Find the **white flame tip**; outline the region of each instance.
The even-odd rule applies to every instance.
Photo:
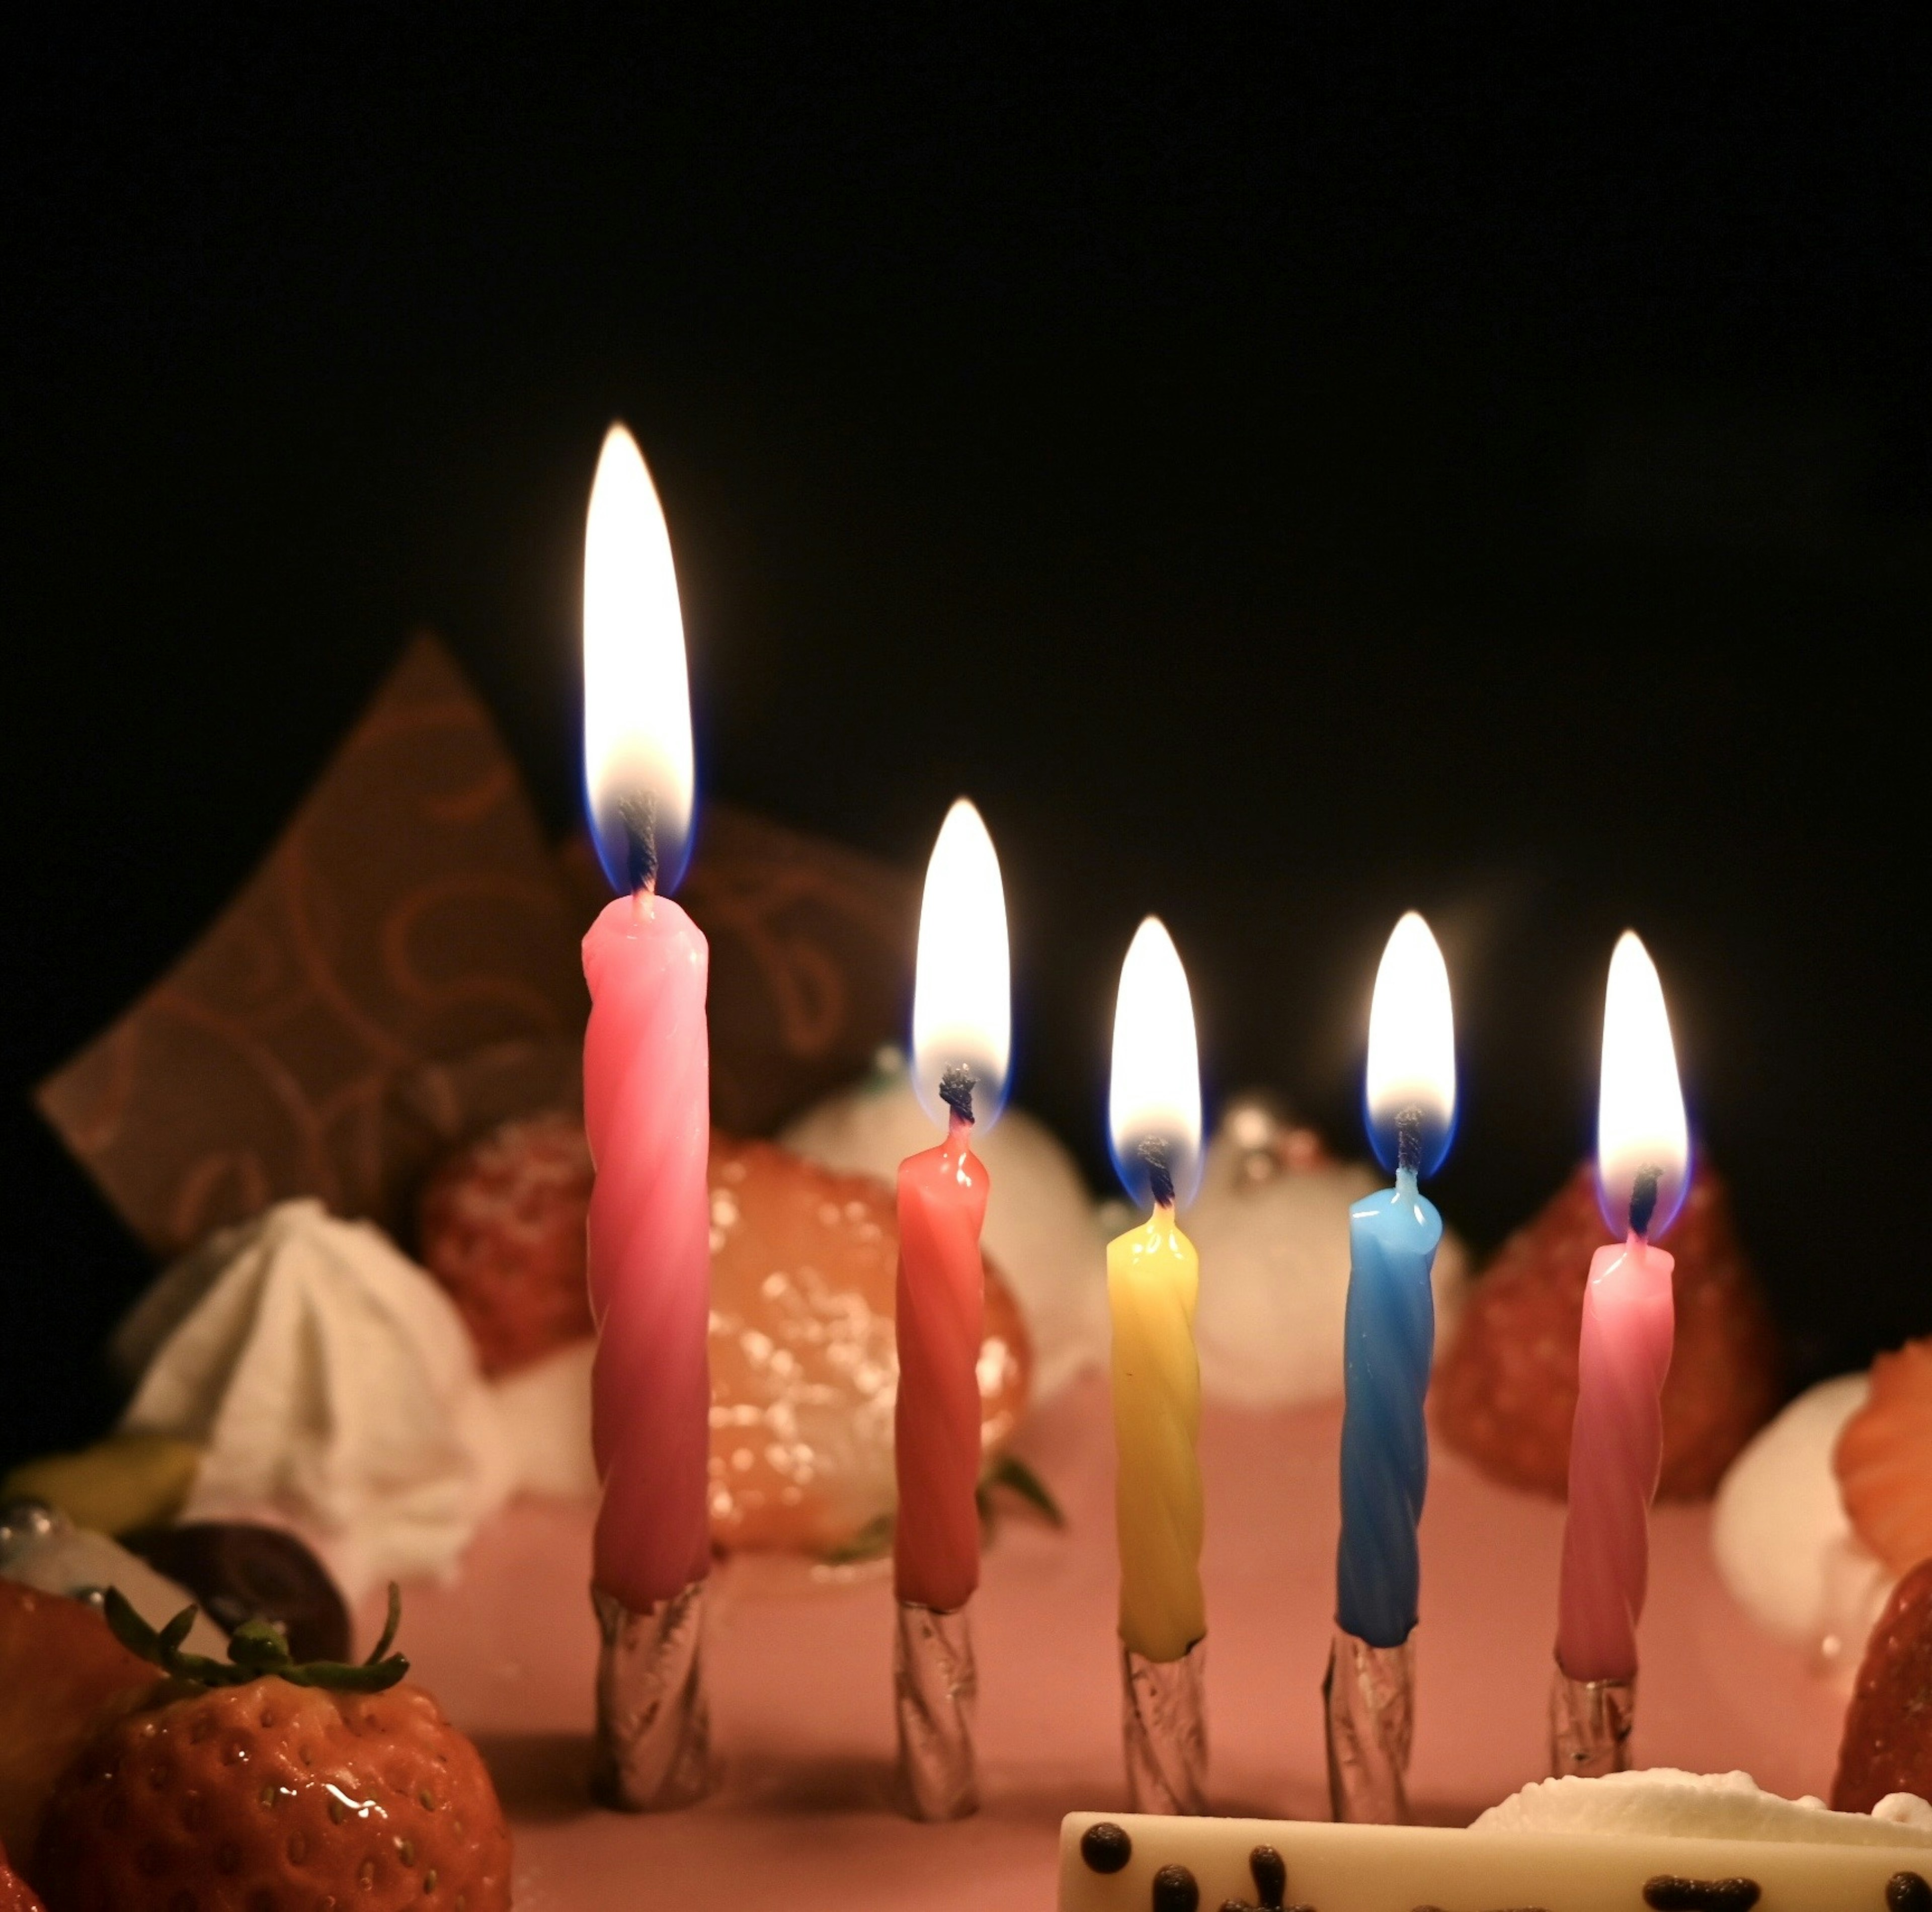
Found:
[[[655,820],[657,863],[668,887],[681,872],[688,849],[694,792],[694,761],[683,628],[673,554],[661,503],[640,446],[620,421],[605,432],[586,511],[584,595],[584,770],[590,822],[606,871],[617,882],[626,858],[623,809],[640,804]]]
[[[1388,938],[1378,966],[1372,999],[1365,1077],[1365,1101],[1373,1123],[1390,1125],[1404,1108],[1418,1108],[1445,1138],[1454,1122],[1456,1097],[1453,1006],[1447,968],[1438,944],[1424,917],[1413,909],[1402,915]]]
[[[1156,1138],[1166,1145],[1178,1199],[1184,1203],[1191,1195],[1198,1178],[1201,1150],[1202,1112],[1197,1038],[1191,995],[1186,972],[1171,935],[1159,917],[1149,914],[1138,926],[1123,962],[1114,1019],[1109,1098],[1110,1138],[1117,1166],[1136,1194],[1138,1172],[1132,1166],[1142,1142]]]
[[[991,835],[975,805],[962,796],[950,806],[938,834],[928,866],[920,913],[914,1002],[911,1066],[914,1086],[922,1104],[938,1122],[947,1122],[950,1113],[938,1094],[941,1077],[950,1067],[964,1065],[974,1076],[974,1108],[976,1126],[982,1131],[996,1120],[1004,1103],[1010,1061],[1011,1021],[1010,953],[1002,876]]]

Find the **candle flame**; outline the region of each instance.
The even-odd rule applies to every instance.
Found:
[[[584,603],[584,765],[587,816],[600,861],[611,884],[621,893],[649,887],[669,893],[682,875],[691,845],[694,769],[684,637],[673,557],[663,512],[640,449],[621,422],[606,434],[591,494],[586,530]]]
[[[922,1105],[942,1124],[948,1122],[962,1092],[970,1095],[970,1113],[980,1130],[991,1127],[1004,1103],[1010,1049],[1010,980],[1006,919],[1000,866],[991,838],[976,806],[962,797],[951,806],[938,834],[927,869],[920,924],[913,1013],[913,1079]]]
[[[1679,1209],[1689,1180],[1690,1154],[1686,1118],[1666,1010],[1658,971],[1636,934],[1626,930],[1616,946],[1609,974],[1605,1006],[1598,1136],[1598,1186],[1604,1213],[1612,1229],[1650,1236],[1661,1235]]]
[[[1196,1034],[1188,980],[1172,938],[1157,917],[1142,922],[1123,962],[1114,1019],[1109,1100],[1110,1136],[1115,1167],[1132,1196],[1149,1206],[1163,1196],[1184,1205],[1196,1191],[1200,1170],[1202,1113]]]
[[[1454,1129],[1456,1093],[1453,1013],[1448,977],[1442,953],[1424,917],[1413,911],[1403,914],[1389,938],[1379,965],[1372,1001],[1365,1076],[1365,1101],[1370,1136],[1383,1168],[1394,1171],[1404,1157],[1404,1130],[1410,1130],[1408,1166],[1424,1176],[1434,1172],[1446,1155]]]

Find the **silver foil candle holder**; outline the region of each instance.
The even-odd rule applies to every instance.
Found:
[[[1550,1698],[1550,1771],[1552,1776],[1598,1777],[1629,1769],[1636,1687],[1636,1679],[1575,1679],[1566,1675],[1559,1661],[1553,1669]]]
[[[1395,1647],[1377,1647],[1338,1627],[1324,1685],[1328,1767],[1332,1814],[1336,1822],[1394,1825],[1411,1822],[1405,1782],[1413,1737],[1414,1647],[1414,1634]]]
[[[914,1819],[935,1823],[962,1818],[977,1811],[979,1803],[974,1735],[976,1679],[967,1610],[944,1611],[910,1601],[897,1602],[893,1676],[898,1752],[898,1784],[902,1808]]]
[[[1206,1642],[1204,1637],[1178,1660],[1160,1661],[1148,1659],[1121,1643],[1124,1747],[1132,1810],[1145,1814],[1204,1814],[1208,1751],[1204,1685]]]
[[[601,1634],[596,1685],[597,1730],[592,1790],[601,1804],[639,1813],[669,1810],[692,1804],[713,1789],[716,1776],[710,1746],[710,1718],[701,1655],[705,1581],[699,1580],[640,1613],[594,1585],[591,1593]]]

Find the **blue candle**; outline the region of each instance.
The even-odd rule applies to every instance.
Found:
[[[1455,1095],[1453,1025],[1447,974],[1439,950],[1422,917],[1411,911],[1397,925],[1383,954],[1371,1012],[1366,1098],[1370,1134],[1384,1166],[1394,1170],[1395,1185],[1357,1202],[1350,1214],[1351,1271],[1345,1328],[1346,1401],[1341,1457],[1342,1530],[1337,1560],[1337,1625],[1373,1647],[1398,1647],[1414,1629],[1418,1609],[1419,1571],[1417,1532],[1426,1487],[1428,1457],[1424,1405],[1432,1358],[1435,1328],[1430,1273],[1443,1227],[1438,1211],[1419,1192],[1418,1178],[1440,1166],[1453,1131]]]

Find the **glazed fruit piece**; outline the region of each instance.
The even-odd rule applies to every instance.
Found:
[[[1566,1493],[1570,1444],[1578,1391],[1578,1348],[1585,1288],[1592,1254],[1609,1237],[1598,1203],[1594,1167],[1584,1163],[1537,1217],[1508,1240],[1474,1286],[1456,1336],[1438,1367],[1432,1389],[1433,1418],[1444,1440],[1499,1481],[1559,1496]],[[1775,1409],[1781,1393],[1776,1331],[1738,1244],[1722,1181],[1700,1160],[1682,1211],[1660,1243],[1673,1255],[1676,1321],[1674,1354],[1663,1394],[1664,1445],[1660,1499],[1707,1499],[1731,1460]]]
[[[1888,1794],[1900,1792],[1932,1796],[1932,1559],[1916,1566],[1898,1585],[1870,1637],[1847,1712],[1830,1804],[1840,1811],[1867,1811]]]
[[[446,1158],[426,1184],[418,1207],[418,1250],[422,1262],[452,1295],[469,1328],[486,1373],[509,1372],[592,1331],[586,1286],[585,1223],[593,1171],[581,1124],[574,1115],[542,1114],[502,1124]]]
[[[338,1659],[346,1656],[350,1645],[350,1619],[341,1594],[314,1553],[295,1535],[282,1529],[243,1522],[192,1522],[175,1526],[145,1529],[122,1537],[124,1546],[193,1594],[214,1622],[230,1634],[251,1618],[275,1623],[297,1659]]]
[[[63,1595],[40,1592],[0,1577],[0,1844],[22,1861],[32,1853],[42,1812],[58,1776],[106,1712],[130,1705],[154,1683],[154,1670],[118,1643],[95,1609]]]
[[[1894,1353],[1880,1355],[1873,1364],[1868,1401],[1843,1428],[1835,1451],[1834,1463],[1847,1515],[1861,1540],[1897,1574],[1932,1556],[1932,1338],[1908,1343]]]
[[[62,1778],[41,1826],[33,1874],[52,1912],[164,1912],[192,1901],[199,1912],[257,1912],[331,1904],[386,1912],[430,1904],[452,1912],[497,1912],[510,1904],[510,1836],[488,1775],[473,1745],[450,1727],[428,1694],[401,1682],[408,1663],[387,1653],[398,1612],[392,1588],[389,1630],[363,1665],[293,1661],[272,1627],[252,1622],[238,1631],[225,1664],[179,1652],[190,1609],[158,1635],[110,1590],[107,1615],[118,1637],[166,1672],[143,1703],[98,1732]]]

